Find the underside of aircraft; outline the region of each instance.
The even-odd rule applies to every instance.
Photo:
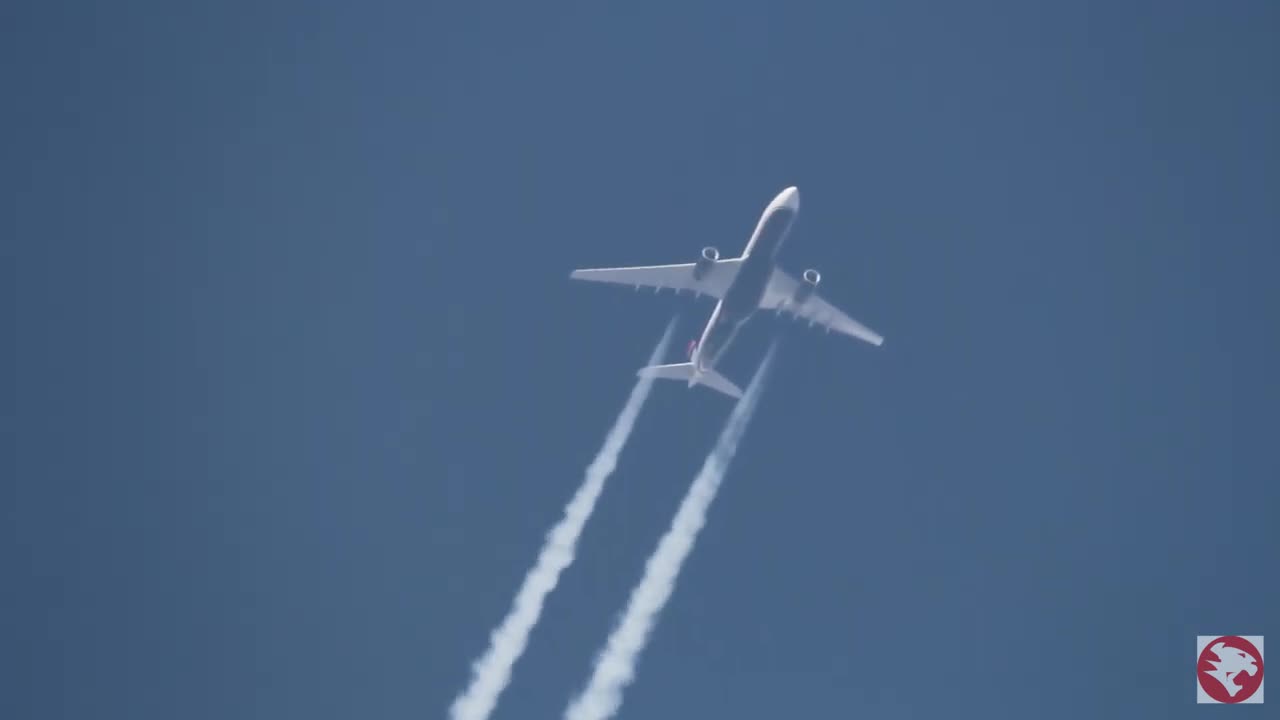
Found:
[[[675,291],[716,298],[718,302],[699,341],[690,344],[690,362],[641,368],[639,374],[663,379],[684,380],[690,385],[701,384],[732,397],[741,397],[741,390],[713,368],[743,324],[757,311],[771,311],[880,346],[884,337],[855,320],[816,293],[822,275],[815,269],[807,269],[797,278],[777,267],[775,259],[799,210],[799,191],[791,186],[777,195],[764,211],[741,257],[722,259],[716,247],[704,247],[695,263],[574,270],[569,276],[574,279]]]

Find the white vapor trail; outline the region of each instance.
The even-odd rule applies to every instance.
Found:
[[[579,537],[602,491],[605,482],[615,469],[617,461],[652,386],[653,378],[639,378],[596,458],[586,470],[584,481],[566,507],[563,518],[548,534],[534,566],[526,576],[515,598],[510,612],[492,633],[489,649],[473,665],[473,676],[470,686],[455,699],[450,712],[452,720],[482,720],[489,716],[510,679],[513,666],[526,647],[531,631],[539,619],[546,596],[554,589],[563,570],[573,561]],[[658,364],[664,358],[675,324],[674,318],[669,322],[647,365]]]
[[[647,562],[642,578],[633,590],[621,619],[598,657],[587,687],[570,703],[565,713],[566,720],[604,720],[615,715],[621,704],[623,691],[634,678],[637,662],[658,617],[671,595],[683,563],[691,551],[709,508],[752,416],[775,349],[771,346],[742,398],[732,412],[715,446],[687,492],[668,530]]]

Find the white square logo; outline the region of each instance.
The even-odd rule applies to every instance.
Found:
[[[1197,704],[1263,704],[1264,660],[1263,636],[1197,636]]]

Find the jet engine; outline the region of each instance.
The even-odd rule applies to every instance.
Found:
[[[813,294],[821,279],[820,273],[814,269],[806,269],[802,275],[802,281],[798,283],[792,298],[792,302],[797,305],[803,304]]]
[[[720,256],[717,248],[709,246],[703,248],[700,256],[696,263],[693,271],[695,280],[701,280],[714,265]]]

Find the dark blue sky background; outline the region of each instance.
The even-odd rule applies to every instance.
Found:
[[[620,717],[1193,717],[1196,634],[1280,634],[1276,463],[1280,208],[1280,15],[1274,2],[790,3],[736,2],[17,4],[4,9],[6,257],[14,283],[14,472],[5,479],[4,676],[0,715],[16,718],[442,718],[604,435],[668,317],[682,310],[680,346],[697,333],[712,305],[569,282],[572,267],[690,261],[708,243],[736,255],[768,200],[787,184],[801,187],[804,208],[781,259],[788,270],[821,269],[825,296],[888,337],[882,348],[756,319],[723,370],[744,383],[774,333],[784,339],[773,380],[627,697]],[[494,718],[556,717],[587,676],[592,658],[730,408],[723,397],[670,385],[658,387]]]

